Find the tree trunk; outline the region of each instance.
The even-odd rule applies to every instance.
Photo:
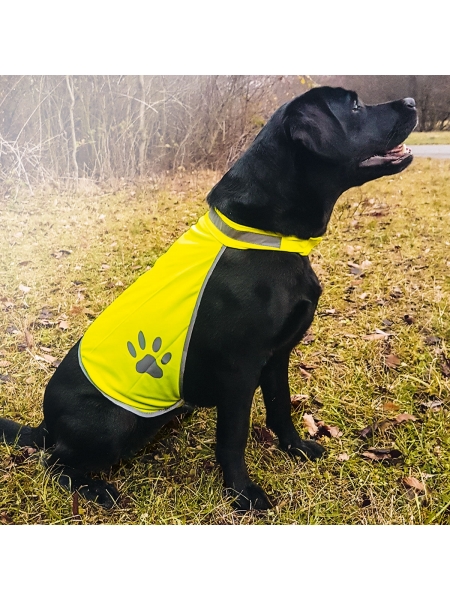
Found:
[[[66,82],[71,102],[69,106],[70,126],[71,150],[71,158],[73,174],[74,182],[76,188],[78,185],[78,166],[76,154],[77,152],[77,146],[75,129],[74,112],[75,101],[74,92],[73,77],[67,76],[66,74]]]

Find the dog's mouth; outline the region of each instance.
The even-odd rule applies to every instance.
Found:
[[[360,162],[359,165],[361,167],[366,167],[379,166],[389,164],[396,165],[400,164],[407,158],[412,155],[411,149],[403,143],[393,148],[385,153],[381,155],[374,155]]]

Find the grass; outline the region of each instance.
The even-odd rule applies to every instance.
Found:
[[[450,380],[444,364],[450,342],[449,300],[450,194],[449,162],[418,158],[405,173],[348,191],[338,202],[325,238],[312,255],[312,263],[325,288],[307,345],[302,342],[293,353],[290,368],[291,393],[303,395],[294,411],[294,420],[304,435],[303,414],[308,413],[343,432],[339,437],[321,439],[328,452],[318,463],[294,461],[268,441],[264,446],[250,435],[246,456],[251,475],[278,504],[265,514],[238,515],[222,495],[221,474],[214,460],[215,410],[200,410],[175,429],[164,432],[134,459],[114,467],[105,477],[116,484],[122,496],[119,506],[110,512],[80,498],[79,517],[72,516],[72,498],[51,479],[41,464],[41,452],[32,454],[0,445],[0,523],[218,524],[243,523],[262,524],[442,524],[450,521],[450,431],[448,425]],[[40,423],[43,390],[54,369],[42,356],[62,357],[86,329],[90,321],[161,254],[205,209],[204,196],[220,175],[213,173],[202,173],[152,181],[136,187],[124,185],[116,191],[92,189],[74,196],[46,192],[31,198],[21,194],[3,199],[0,208],[3,235],[0,239],[0,415],[32,424]],[[408,413],[418,418],[363,438],[356,433],[365,427],[402,413]],[[370,447],[397,449],[403,457],[394,464],[366,460],[361,454]],[[252,425],[264,427],[262,399],[257,391],[252,416]],[[425,485],[425,492],[407,490],[401,481],[410,475]],[[364,338],[378,329],[392,334],[374,341]],[[386,355],[399,357],[397,368],[386,368]],[[438,399],[442,402],[435,412],[423,404]],[[365,267],[352,274],[349,262]]]
[[[432,131],[430,132],[412,132],[406,141],[406,144],[417,145],[425,145],[446,144],[450,144],[450,131]]]

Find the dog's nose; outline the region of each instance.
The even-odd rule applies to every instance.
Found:
[[[409,98],[404,98],[403,101],[404,105],[408,108],[415,109],[416,107],[415,99],[407,97]]]

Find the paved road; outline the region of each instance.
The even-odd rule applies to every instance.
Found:
[[[446,159],[450,159],[450,145],[410,145],[413,155],[420,157],[425,157]]]

